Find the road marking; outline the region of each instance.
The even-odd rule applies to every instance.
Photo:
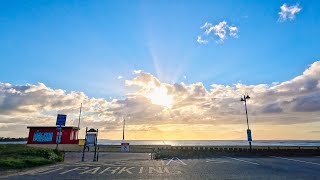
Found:
[[[158,172],[156,173],[163,174],[161,173],[165,172],[169,174],[170,173],[168,169],[169,168],[164,167],[163,169],[165,170],[163,172],[162,167],[149,167],[149,174],[152,174],[154,172]]]
[[[130,175],[135,174],[164,174],[168,174],[175,175],[182,174],[184,173],[174,168],[173,169],[168,166],[164,166],[144,167],[109,167],[102,169],[102,167],[101,166],[95,167],[94,168],[89,166],[87,167],[80,166],[80,167],[73,168],[68,170],[69,169],[65,169],[63,172],[64,167],[61,167],[53,169],[37,169],[37,171],[33,170],[34,171],[29,171],[24,174],[36,175],[40,175],[47,174],[59,171],[62,171],[58,174],[64,175],[67,174],[71,172],[76,172],[80,175],[87,174],[97,175],[105,174],[112,175],[116,175],[120,174],[127,173]]]
[[[97,173],[97,171],[101,168],[99,167],[95,167],[97,168],[90,169],[86,171],[79,173],[80,174],[84,174],[88,173],[89,175],[89,173],[95,175],[93,174]]]
[[[41,175],[43,174],[47,174],[53,172],[58,171],[64,168],[61,167],[60,168],[54,169],[48,171],[37,173],[38,175],[42,174]]]
[[[78,167],[71,169],[67,171],[61,173],[59,174],[64,174],[68,173],[72,171],[79,170],[86,170],[90,168],[88,167]]]
[[[131,174],[133,173],[129,170],[136,168],[134,167],[129,167],[131,168],[124,167],[117,173],[120,174],[125,171],[126,172],[129,174]]]
[[[224,163],[229,161],[219,160],[207,159],[206,162],[220,163]]]
[[[98,174],[102,174],[107,171],[111,171],[110,175],[111,174],[115,174],[118,169],[119,171],[120,167],[108,167],[101,172]],[[112,170],[111,169],[111,168],[116,168]]]
[[[37,174],[44,173],[47,171],[52,171],[52,167],[49,167],[45,168],[41,168],[33,170],[28,171],[24,174],[29,174],[33,175]]]
[[[259,165],[258,163],[248,161],[236,158],[229,157],[225,156],[223,156],[223,157],[235,160],[248,163],[250,164]]]
[[[170,159],[169,163],[168,161],[166,165],[168,165],[172,162],[174,162],[185,165],[188,165],[186,164],[178,158],[176,157],[172,157],[174,158]]]
[[[319,163],[317,163],[306,161],[299,160],[286,158],[274,156],[269,156],[271,157],[281,159],[292,161],[300,162],[310,164],[316,165],[320,165]]]
[[[140,167],[139,173],[140,175],[143,171],[144,167]]]

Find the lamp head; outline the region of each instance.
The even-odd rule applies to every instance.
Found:
[[[245,101],[244,97],[243,99],[242,97],[240,101]]]
[[[248,95],[244,98],[249,99],[250,99],[249,95]]]

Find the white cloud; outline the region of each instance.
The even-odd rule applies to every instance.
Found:
[[[212,25],[212,24],[207,22],[202,26],[201,25],[200,29],[207,29],[211,27]]]
[[[238,27],[234,26],[229,26],[229,35],[232,37],[236,38],[239,36],[237,34],[239,30],[238,31]]]
[[[211,25],[213,24],[206,22],[202,27],[201,25],[200,29],[204,30],[203,36],[200,35],[198,37],[197,42],[200,44],[207,44],[208,42],[208,40],[204,40],[202,39],[203,37],[204,36],[209,37],[212,32],[214,32],[214,37],[216,37],[216,42],[219,43],[223,42],[227,37],[236,38],[238,37],[238,27],[234,26],[229,26],[227,22],[226,21],[222,21],[215,25]]]
[[[217,35],[220,39],[222,41],[226,38],[227,28],[227,22],[225,21],[223,21],[218,24],[209,28],[210,29],[207,29],[205,33],[208,35],[209,35],[212,30],[216,33],[214,34]]]
[[[201,82],[189,84],[179,83],[164,83],[150,73],[142,72],[138,73],[133,79],[124,81],[127,86],[135,86],[134,91],[127,94],[125,99],[113,99],[108,101],[104,99],[90,98],[82,92],[67,92],[61,89],[54,89],[47,87],[44,83],[21,85],[14,85],[6,83],[0,83],[0,126],[5,126],[5,130],[0,131],[0,136],[6,136],[9,132],[13,132],[19,127],[19,133],[27,133],[26,125],[53,125],[57,113],[68,113],[68,125],[76,125],[80,102],[83,103],[83,119],[82,126],[96,127],[106,132],[121,132],[121,122],[124,115],[130,117],[129,123],[135,129],[151,129],[146,127],[153,127],[168,126],[175,124],[174,128],[198,125],[230,126],[237,127],[244,123],[243,105],[239,100],[241,94],[248,93],[252,97],[248,102],[249,114],[255,125],[278,124],[286,125],[299,124],[304,124],[312,122],[320,122],[320,61],[316,61],[302,73],[303,74],[287,81],[271,84],[246,85],[239,83],[231,86],[214,84],[207,88]],[[162,102],[167,102],[168,106],[164,107]]]
[[[133,74],[139,74],[143,71],[141,70],[135,70],[134,69]]]
[[[209,42],[207,40],[203,40],[201,36],[198,36],[197,41],[199,44],[207,44]]]
[[[124,77],[122,76],[118,76],[117,79],[122,79]]]
[[[297,4],[296,5],[288,6],[285,4],[284,4],[280,7],[281,11],[281,12],[277,13],[279,14],[279,21],[282,22],[283,22],[289,19],[289,20],[293,20],[295,18],[296,14],[300,12],[302,8]]]

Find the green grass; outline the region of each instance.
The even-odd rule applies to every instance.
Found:
[[[13,169],[18,169],[38,166],[50,164],[63,161],[63,153],[56,150],[40,148],[29,147],[25,145],[17,145],[12,144],[8,145],[0,145],[0,170]]]

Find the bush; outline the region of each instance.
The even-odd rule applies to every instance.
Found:
[[[29,147],[25,145],[0,145],[0,170],[3,169],[13,169],[31,167],[43,165],[50,164],[63,161],[63,153],[59,151],[50,149],[37,148]]]

